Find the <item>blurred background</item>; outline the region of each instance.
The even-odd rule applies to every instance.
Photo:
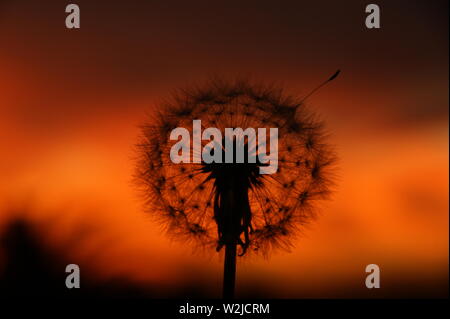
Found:
[[[146,115],[176,88],[202,82],[213,75],[232,77],[245,74],[257,80],[279,83],[289,93],[302,96],[340,67],[341,77],[309,99],[310,106],[324,117],[339,155],[339,178],[333,199],[323,204],[321,218],[303,233],[290,253],[280,252],[267,259],[255,258],[238,260],[237,294],[241,297],[302,298],[373,298],[448,297],[448,190],[448,1],[375,1],[381,7],[381,29],[365,29],[365,1],[225,1],[76,1],[81,10],[81,29],[65,29],[66,1],[0,0],[0,293],[4,295],[24,294],[70,296],[220,297],[223,257],[214,252],[197,252],[167,238],[149,216],[144,214],[131,180],[134,167],[133,148]],[[81,267],[81,289],[68,291],[64,286],[65,264],[76,263]],[[365,288],[365,265],[376,263],[381,267],[381,289]]]

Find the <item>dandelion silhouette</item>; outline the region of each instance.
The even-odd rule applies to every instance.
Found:
[[[138,158],[136,174],[136,182],[144,197],[146,209],[160,220],[167,233],[187,244],[192,243],[205,247],[214,247],[218,252],[225,246],[223,298],[234,298],[236,255],[242,256],[254,253],[266,256],[276,248],[289,249],[296,234],[317,215],[317,202],[328,197],[332,183],[335,154],[327,143],[322,122],[306,109],[304,102],[313,93],[338,75],[338,70],[334,75],[302,99],[284,95],[282,90],[271,86],[255,85],[247,81],[232,81],[214,80],[203,87],[180,91],[170,101],[163,104],[142,129],[143,134],[138,145]],[[170,156],[170,150],[174,143],[169,137],[172,130],[181,127],[188,129],[193,137],[192,120],[201,120],[203,128],[216,127],[223,133],[225,128],[278,128],[278,171],[273,174],[259,174],[259,168],[264,165],[260,162],[228,163],[172,163]],[[256,149],[245,148],[246,152],[258,152],[258,144]],[[202,148],[210,141],[202,141]]]

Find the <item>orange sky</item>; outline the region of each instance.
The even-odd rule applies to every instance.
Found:
[[[0,146],[0,226],[19,212],[45,229],[46,238],[70,257],[79,260],[101,279],[122,276],[139,282],[176,288],[192,276],[200,276],[211,285],[211,296],[218,296],[221,282],[221,260],[214,253],[194,255],[181,244],[169,241],[143,211],[131,183],[133,147],[146,113],[175,88],[207,79],[211,74],[250,75],[259,80],[280,82],[292,94],[303,95],[339,68],[343,75],[309,100],[310,106],[326,120],[339,156],[339,181],[333,200],[324,203],[322,216],[300,239],[291,254],[281,252],[268,259],[243,260],[238,265],[237,291],[258,289],[273,297],[373,297],[442,296],[448,289],[448,33],[447,5],[445,1],[399,1],[395,4],[379,1],[383,14],[381,30],[368,30],[363,27],[364,5],[363,1],[348,1],[345,7],[336,3],[320,2],[308,5],[292,2],[277,4],[269,2],[212,4],[205,2],[168,4],[139,1],[95,5],[86,1],[78,1],[82,14],[81,30],[64,29],[64,6],[60,1],[38,2],[3,1],[0,5]],[[383,290],[369,291],[364,286],[364,267],[372,262],[381,266]]]

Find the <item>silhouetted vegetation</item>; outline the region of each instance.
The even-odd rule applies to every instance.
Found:
[[[109,280],[100,280],[92,273],[88,271],[89,267],[84,267],[80,261],[81,275],[81,284],[79,289],[68,289],[65,284],[66,276],[65,269],[67,264],[74,263],[73,259],[67,260],[64,253],[56,250],[48,245],[42,240],[43,234],[32,224],[22,219],[17,219],[9,223],[0,237],[1,251],[0,286],[0,296],[10,298],[28,296],[43,298],[47,297],[60,298],[163,298],[206,297],[206,291],[198,283],[194,285],[190,284],[180,285],[179,290],[173,291],[168,291],[156,286],[141,283],[131,282],[124,278],[116,278]]]

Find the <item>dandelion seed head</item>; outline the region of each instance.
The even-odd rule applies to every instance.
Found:
[[[271,86],[256,85],[247,81],[228,82],[221,80],[215,80],[205,86],[179,92],[142,126],[142,135],[137,147],[136,184],[144,197],[146,210],[160,220],[167,232],[175,238],[205,246],[213,247],[218,244],[217,223],[214,214],[218,174],[223,171],[202,164],[186,163],[174,164],[170,158],[170,150],[174,143],[169,138],[170,132],[177,127],[187,128],[192,137],[192,120],[201,120],[202,128],[216,127],[223,133],[225,128],[266,128],[267,133],[271,127],[278,127],[279,159],[277,172],[270,175],[261,175],[256,172],[245,171],[248,177],[248,199],[251,215],[249,230],[249,251],[265,255],[276,248],[289,249],[296,234],[316,216],[317,202],[328,198],[333,183],[335,155],[331,147],[327,144],[322,122],[313,115],[299,99],[283,94],[282,90]],[[224,173],[234,172],[230,166]],[[202,141],[203,148],[209,141]]]

